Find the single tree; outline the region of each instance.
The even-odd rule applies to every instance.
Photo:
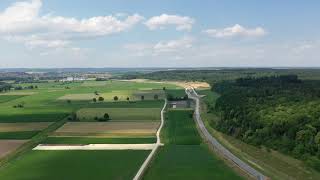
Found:
[[[163,87],[164,92],[166,89],[166,87]]]
[[[69,104],[71,104],[71,100],[68,99],[67,102]]]
[[[141,99],[142,100],[146,99],[145,98],[142,94]]]
[[[126,99],[129,103],[130,99],[128,96]]]
[[[110,117],[108,113],[106,113],[104,114],[104,118],[106,121],[110,120]]]
[[[100,102],[104,101],[104,98],[100,96],[98,99]]]
[[[118,101],[119,100],[118,96],[114,96],[113,100],[114,98],[114,101]]]
[[[98,96],[99,95],[98,91],[95,91],[94,94]]]
[[[98,101],[97,100],[96,98],[93,98],[93,101],[94,103]]]
[[[159,97],[156,93],[154,96],[155,101],[156,99],[157,101]]]

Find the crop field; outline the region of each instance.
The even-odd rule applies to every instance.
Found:
[[[55,131],[54,135],[67,136],[106,136],[110,137],[119,136],[127,136],[131,135],[138,136],[155,136],[158,126],[159,128],[160,122],[68,122],[56,131]]]
[[[223,161],[217,159],[207,148],[200,145],[166,145],[161,148],[158,154],[152,163],[151,167],[147,172],[144,178],[146,180],[160,180],[164,179],[169,180],[183,179],[183,180],[206,179],[229,180],[234,180],[243,179],[225,165]]]
[[[0,159],[2,158],[11,152],[15,150],[20,146],[26,142],[28,141],[25,140],[0,140]]]
[[[25,179],[40,180],[75,179],[79,180],[98,179],[132,179],[149,152],[150,151],[128,151],[125,150],[121,151],[30,151],[30,152],[1,169],[0,179],[7,180],[20,180]]]
[[[23,95],[0,95],[0,103],[2,103],[17,99],[25,96]]]
[[[48,137],[44,142],[43,140],[42,144],[144,144],[155,143],[156,141],[156,137],[131,137],[133,136],[127,137],[115,137],[111,138],[99,137],[58,137],[54,136],[56,137]]]
[[[113,102],[114,102],[114,98],[115,96],[119,97],[117,101],[128,101],[127,98],[129,98],[129,101],[139,101],[143,99],[141,99],[142,95],[144,98],[143,100],[153,100],[155,99],[155,95],[159,97],[156,99],[164,99],[165,95],[163,90],[154,90],[150,89],[152,90],[146,90],[142,91],[140,90],[136,91],[132,90],[130,91],[126,90],[118,91],[105,92],[96,94],[94,93],[73,94],[67,94],[63,96],[58,98],[58,100],[65,100],[88,101],[92,101],[94,97],[98,100],[99,97],[103,97],[104,101]]]
[[[130,121],[141,120],[151,121],[160,120],[160,108],[130,108],[126,109],[122,108],[84,108],[77,111],[77,117],[78,117],[80,121],[95,121],[94,118],[96,117],[100,118],[104,116],[105,113],[108,113],[110,117],[111,121],[122,120]]]
[[[18,139],[16,140],[23,139],[30,139],[38,133],[41,131],[18,131],[16,132],[0,132],[0,139]]]
[[[113,81],[101,82],[106,85],[92,86],[86,86],[85,83],[102,83],[93,81],[87,82],[88,81],[82,83],[78,82],[71,82],[67,83],[59,82],[35,83],[19,84],[15,85],[25,87],[32,85],[38,87],[37,89],[27,90],[14,90],[7,93],[0,93],[0,97],[6,95],[14,96],[15,95],[24,96],[8,101],[4,99],[0,106],[0,122],[51,122],[60,120],[67,116],[72,112],[82,108],[99,107],[115,107],[113,108],[122,107],[129,108],[136,107],[134,108],[156,107],[161,108],[163,101],[150,100],[148,95],[146,95],[145,101],[130,102],[113,102],[109,97],[113,97],[113,95],[118,95],[118,93],[126,92],[132,93],[132,100],[136,99],[137,100],[141,99],[141,97],[134,98],[136,93],[140,93],[142,91],[147,94],[151,92],[157,92],[164,87],[171,88],[176,88],[177,86],[169,84],[151,83],[145,83]],[[100,94],[106,94],[108,102],[93,103],[91,98],[89,100],[72,100],[68,102],[65,100],[58,100],[59,98],[70,95],[77,94],[88,94],[93,95],[96,91]],[[23,108],[14,108],[19,105],[23,105]],[[120,97],[120,101],[124,99]]]
[[[233,180],[242,179],[230,168],[222,161],[217,158],[212,152],[210,152],[206,144],[202,144],[201,138],[198,134],[194,120],[192,118],[192,111],[187,109],[180,109],[178,110],[169,110],[166,114],[166,118],[161,137],[165,145],[161,147],[157,155],[151,164],[144,177],[145,180],[160,180],[164,179],[169,180],[182,179],[186,180],[201,179],[206,179]]]
[[[165,143],[166,144],[188,145],[198,145],[201,143],[201,139],[196,129],[194,121],[192,117],[193,111],[191,110],[169,110],[167,114],[168,118],[166,119],[166,123],[164,124],[164,128],[161,136]]]
[[[25,131],[38,131],[43,130],[43,129],[48,127],[48,126],[53,123],[50,122],[41,122],[37,123],[0,123],[0,132],[8,132]]]

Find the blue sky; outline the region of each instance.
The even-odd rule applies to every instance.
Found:
[[[0,47],[1,51],[0,68],[17,67],[206,67],[210,66],[241,67],[274,67],[278,66],[295,67],[319,67],[320,47],[319,35],[320,1],[313,0],[303,1],[285,0],[281,1],[273,0],[264,1],[254,0],[239,1],[229,0],[205,0],[201,1],[191,0],[163,0],[159,1],[141,0],[79,0],[75,1],[53,0],[0,0]]]

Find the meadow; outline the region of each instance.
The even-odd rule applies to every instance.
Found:
[[[99,179],[132,179],[149,152],[150,151],[128,151],[122,150],[124,151],[31,151],[13,162],[1,168],[0,179],[7,180],[22,180],[26,179],[39,180],[76,179],[78,180]]]
[[[160,180],[164,179],[168,180],[185,179],[183,180],[205,179],[234,180],[242,179],[231,169],[224,164],[224,162],[218,159],[203,145],[167,145],[162,147],[161,147],[149,170],[147,172],[143,179],[146,180]]]
[[[166,144],[187,145],[198,145],[201,143],[201,139],[198,133],[192,116],[193,114],[193,110],[174,110],[172,109],[167,112],[167,117],[166,122],[163,129],[161,137],[164,143]]]
[[[232,180],[242,179],[230,168],[221,160],[216,157],[208,148],[206,144],[203,144],[200,136],[197,131],[195,123],[192,117],[193,111],[188,109],[181,109],[177,110],[169,109],[166,114],[165,124],[161,133],[161,137],[165,145],[161,147],[157,155],[146,172],[143,179],[148,180],[160,180],[164,179],[169,180],[182,179],[186,180],[201,179],[212,179],[227,180],[234,179]]]

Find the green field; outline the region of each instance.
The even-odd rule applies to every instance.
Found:
[[[155,143],[156,141],[156,137],[143,137],[139,138],[131,137],[113,138],[93,137],[48,137],[44,142],[43,140],[42,144],[142,144]]]
[[[0,103],[2,103],[17,99],[25,96],[23,95],[0,95]]]
[[[95,180],[102,179],[113,179],[126,180],[132,179],[150,151],[122,151],[32,151],[6,166],[1,169],[0,179],[5,180],[56,180],[60,179],[73,180],[73,179],[80,180],[86,180],[91,179]]]
[[[223,180],[232,180],[243,179],[235,174],[230,168],[225,165],[223,161],[217,159],[207,148],[202,145],[167,145],[163,147],[162,146],[158,154],[152,163],[151,168],[147,172],[144,178],[146,180],[164,180],[162,179],[171,180],[181,179],[186,180],[193,180],[197,179],[206,180],[212,179]]]
[[[93,108],[97,107],[104,108],[119,108],[117,107],[126,108],[161,108],[163,104],[163,100],[154,100],[152,98],[155,93],[159,94],[159,99],[163,96],[160,95],[162,87],[165,86],[169,89],[172,88],[174,89],[178,87],[170,84],[152,83],[124,82],[118,81],[113,81],[97,82],[93,81],[87,82],[87,81],[83,83],[76,82],[70,83],[55,82],[24,84],[17,84],[13,86],[20,86],[24,87],[32,85],[34,86],[38,86],[38,89],[26,90],[17,90],[6,93],[0,96],[0,103],[0,122],[34,122],[57,121],[62,119],[67,116],[72,112],[76,111],[82,108]],[[137,102],[133,102],[134,99],[129,100],[132,102],[120,101],[122,102],[114,102],[108,99],[104,102],[93,103],[91,98],[87,100],[76,100],[71,99],[68,103],[67,99],[63,100],[59,100],[59,98],[70,95],[73,96],[77,96],[77,94],[90,94],[94,95],[95,90],[100,94],[109,94],[110,98],[114,95],[120,94],[119,96],[124,92],[131,92],[132,97],[136,97]],[[24,108],[15,108],[13,107],[23,103]],[[141,94],[145,94],[145,100],[140,102]],[[93,86],[91,85],[96,83],[103,83],[104,85]],[[90,85],[86,85],[88,82]],[[10,95],[10,101],[8,99]]]
[[[36,134],[40,132],[41,131],[19,131],[17,132],[0,132],[0,139],[14,139],[18,140],[21,139],[21,140],[25,139],[29,139],[36,135]]]
[[[156,120],[160,120],[160,108],[130,108],[126,109],[122,108],[83,108],[85,109],[80,109],[77,113],[77,117],[78,117],[80,121],[94,121],[95,116],[96,117],[101,118],[106,113],[108,113],[112,121],[113,120],[146,120],[151,121]]]
[[[161,147],[157,155],[146,172],[144,179],[147,180],[155,180],[159,179],[174,180],[179,179],[188,180],[199,179],[204,180],[208,179],[233,180],[242,179],[232,169],[225,165],[223,161],[218,159],[212,152],[210,152],[206,144],[202,144],[201,138],[198,133],[194,120],[192,118],[193,110],[183,109],[177,110],[168,110],[166,114],[165,124],[161,133],[161,138],[165,145]]]
[[[161,137],[163,140],[165,144],[189,145],[198,145],[202,142],[196,128],[195,125],[194,121],[192,117],[193,111],[191,110],[169,110],[167,114],[168,117],[165,122]]]

